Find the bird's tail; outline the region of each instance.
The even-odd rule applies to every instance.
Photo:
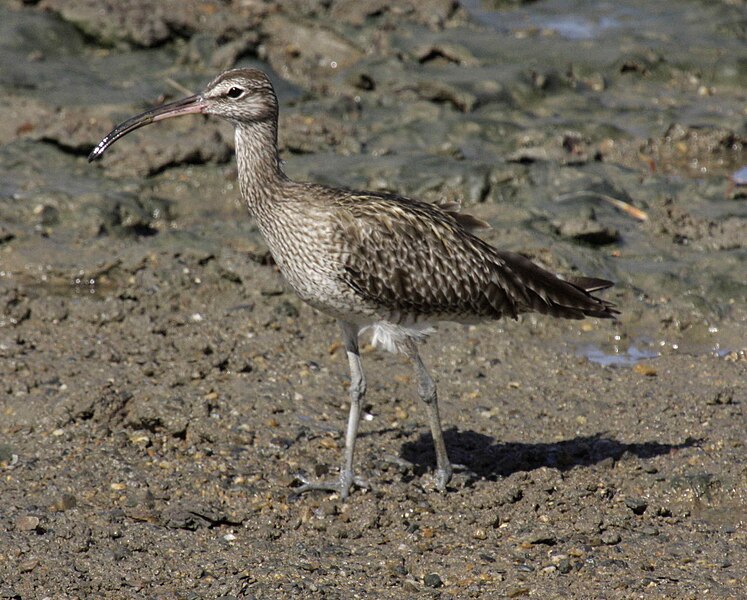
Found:
[[[582,319],[586,317],[613,318],[619,313],[614,304],[592,294],[608,288],[614,285],[609,280],[587,277],[560,277],[542,268],[523,256],[508,252],[497,252],[502,264],[501,272],[506,284],[510,287],[516,304],[517,313],[521,312],[534,311],[552,316],[573,319]]]

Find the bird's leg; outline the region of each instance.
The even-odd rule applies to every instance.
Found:
[[[439,412],[436,385],[423,363],[414,340],[408,339],[405,345],[404,352],[413,364],[418,378],[418,393],[425,406],[435,448],[437,465],[436,476],[436,485],[439,491],[444,491],[453,474],[453,469],[448,456],[443,436]]]
[[[340,320],[340,322],[349,363],[351,380],[350,385],[350,400],[351,404],[345,440],[345,450],[338,480],[325,482],[317,481],[312,481],[302,477],[304,484],[295,490],[295,495],[314,490],[324,490],[338,492],[343,500],[348,497],[353,484],[363,488],[369,487],[365,481],[353,475],[353,461],[362,401],[366,391],[366,382],[361,363],[358,344],[359,326]]]

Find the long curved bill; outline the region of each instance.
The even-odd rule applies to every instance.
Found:
[[[189,114],[198,114],[204,112],[206,104],[201,95],[197,94],[189,97],[156,107],[133,117],[125,121],[116,127],[100,141],[88,156],[88,161],[91,162],[99,158],[107,149],[112,144],[125,135],[148,124],[169,118]]]

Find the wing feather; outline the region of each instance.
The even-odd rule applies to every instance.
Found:
[[[515,317],[522,312],[534,311],[566,318],[582,318],[586,316],[613,317],[616,312],[611,304],[589,293],[609,287],[610,282],[591,278],[562,279],[536,265],[521,255],[497,250],[470,232],[481,221],[454,211],[459,207],[452,204],[439,206],[385,194],[341,195],[337,201],[336,214],[343,232],[338,242],[343,245],[345,261],[341,276],[362,300],[386,312],[408,318],[455,319]]]

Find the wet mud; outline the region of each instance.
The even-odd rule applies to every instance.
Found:
[[[0,317],[0,598],[714,598],[743,598],[747,587],[747,473],[744,406],[747,399],[747,189],[740,171],[746,163],[747,39],[744,2],[463,2],[118,2],[44,0],[0,5]],[[347,414],[347,366],[334,321],[303,304],[286,287],[238,196],[231,127],[200,116],[161,123],[123,139],[96,165],[85,156],[114,124],[154,104],[198,90],[220,70],[237,65],[262,67],[273,77],[281,104],[280,143],[288,174],[294,178],[399,193],[429,200],[462,200],[468,211],[493,226],[481,236],[500,247],[524,253],[554,270],[615,280],[607,296],[622,312],[618,322],[558,322],[528,314],[519,322],[441,326],[422,351],[437,378],[450,457],[462,466],[444,495],[433,489],[434,454],[411,372],[402,359],[363,347],[369,387],[355,464],[373,489],[356,491],[346,502],[322,493],[294,498],[299,473],[321,477],[338,469]]]

